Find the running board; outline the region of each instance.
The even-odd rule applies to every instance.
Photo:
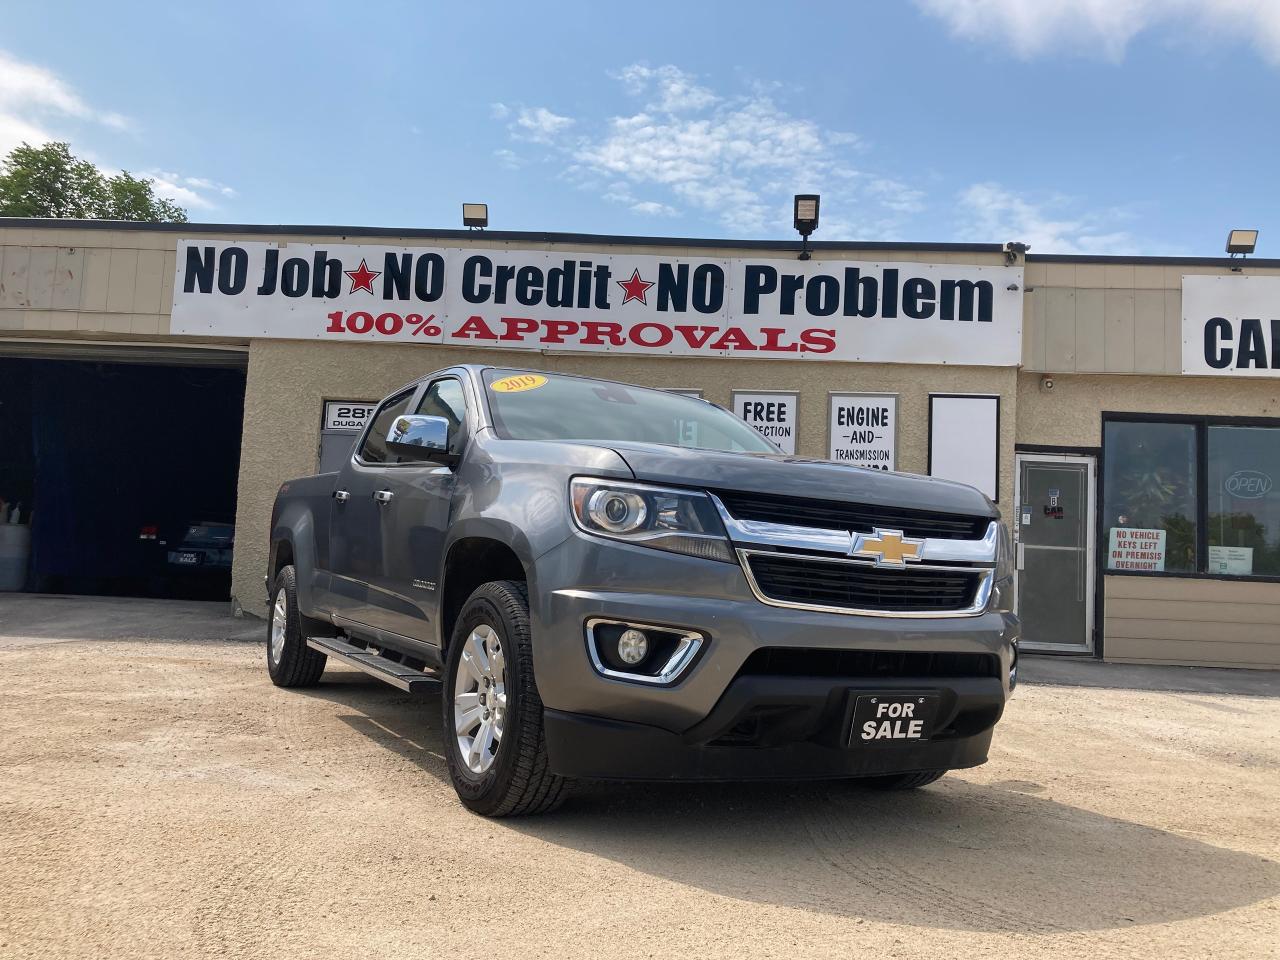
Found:
[[[407,692],[416,693],[437,689],[441,686],[439,678],[396,662],[336,638],[322,637],[308,637],[306,641],[309,648],[325,654]]]

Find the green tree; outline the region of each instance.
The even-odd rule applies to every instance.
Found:
[[[175,203],[156,196],[151,182],[125,172],[106,178],[94,164],[73,157],[66,142],[51,142],[37,148],[25,143],[11,151],[0,164],[0,217],[108,219],[148,222],[187,222],[186,211]]]

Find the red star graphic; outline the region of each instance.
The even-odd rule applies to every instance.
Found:
[[[351,271],[343,271],[351,279],[350,295],[358,290],[364,290],[373,295],[373,280],[380,276],[381,271],[371,271],[368,267],[364,258],[362,258],[359,269]]]
[[[638,269],[634,269],[630,279],[623,281],[615,281],[623,290],[625,295],[622,304],[638,299],[643,305],[647,305],[647,290],[655,284],[640,278]]]

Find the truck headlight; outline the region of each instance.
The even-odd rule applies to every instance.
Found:
[[[577,527],[590,534],[706,559],[735,562],[723,525],[709,497],[701,492],[591,478],[574,478],[570,485],[572,514]]]

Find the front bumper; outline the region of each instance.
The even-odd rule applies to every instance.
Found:
[[[941,686],[912,679],[839,681],[824,677],[741,677],[732,683],[721,701],[705,720],[681,735],[646,724],[605,719],[548,710],[544,716],[550,766],[560,775],[581,778],[663,780],[809,779],[852,777],[975,766],[985,762],[995,723],[1006,701],[998,678],[950,678]],[[857,694],[903,692],[939,693],[941,701],[932,738],[928,741],[849,748],[844,744]]]
[[[1009,695],[1017,618],[994,611],[971,617],[920,619],[852,615],[773,607],[756,599],[739,565],[688,557],[576,534],[537,560],[532,596],[535,675],[546,713],[548,748],[553,769],[566,776],[630,779],[717,779],[833,777],[972,766],[983,762],[997,720]],[[598,617],[702,632],[707,639],[695,662],[671,685],[642,684],[603,676],[592,666],[587,650],[585,622]],[[876,651],[891,655],[974,654],[991,666],[976,674],[867,675],[827,668],[812,675],[791,669],[777,675],[748,665],[753,653],[764,649],[785,651]],[[909,745],[848,748],[843,745],[856,692],[936,692],[941,698],[933,740]]]

